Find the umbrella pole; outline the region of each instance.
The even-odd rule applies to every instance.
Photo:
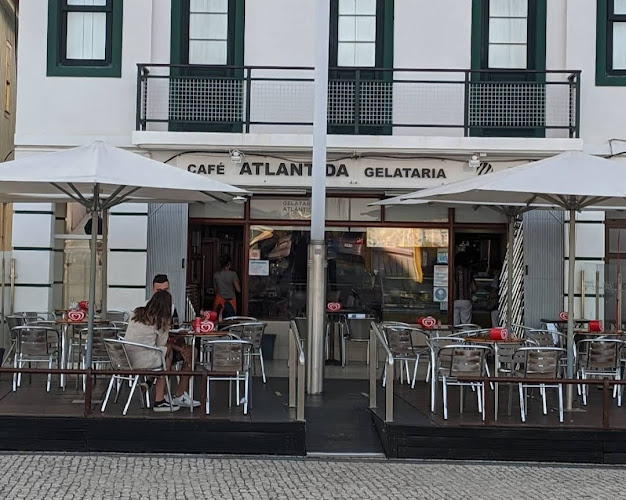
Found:
[[[99,188],[97,184],[94,188],[93,200],[91,208],[92,226],[91,243],[90,266],[89,295],[88,322],[88,333],[86,349],[85,368],[91,368],[92,356],[93,333],[95,320],[95,303],[96,281],[97,253],[98,221],[98,213],[99,199],[98,201]]]
[[[102,319],[107,319],[107,314],[108,306],[107,302],[108,286],[108,217],[108,209],[102,209],[102,255],[101,278],[101,315]]]
[[[576,253],[575,249],[576,245],[575,237],[576,233],[576,211],[570,208],[569,215],[569,233],[568,278],[568,306],[567,311],[568,315],[567,330],[567,379],[574,379],[574,300],[575,280],[574,276],[575,272],[575,259]],[[574,385],[568,384],[566,390],[566,410],[572,410]]]
[[[511,335],[512,331],[513,304],[512,303],[513,277],[513,262],[514,240],[515,220],[515,216],[508,216],[508,241],[507,264],[507,330]]]

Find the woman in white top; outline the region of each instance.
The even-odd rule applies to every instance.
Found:
[[[160,348],[165,356],[166,370],[170,370],[172,357],[172,350],[168,343],[171,318],[172,297],[168,291],[158,291],[144,307],[140,307],[135,310],[129,323],[125,336],[125,340],[147,346]],[[144,349],[133,346],[127,346],[127,351],[131,365],[135,369],[143,369],[148,370],[162,367],[162,357],[157,351]],[[165,381],[163,377],[159,377],[156,382],[154,411],[170,411],[170,406],[165,395]],[[175,411],[180,408],[175,398],[173,407]],[[185,389],[179,386],[179,390]]]

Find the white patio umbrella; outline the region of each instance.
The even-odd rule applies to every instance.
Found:
[[[96,255],[98,215],[119,204],[129,202],[170,202],[185,203],[210,200],[220,200],[226,202],[233,198],[247,193],[243,190],[209,178],[190,173],[178,168],[97,141],[90,144],[57,152],[31,156],[0,164],[0,201],[25,202],[78,202],[91,213],[92,223],[88,323],[88,333],[86,365],[90,367],[95,313]]]
[[[406,199],[472,203],[479,205],[484,202],[506,206],[525,204],[530,208],[546,203],[568,211],[570,220],[569,243],[567,369],[568,378],[573,378],[574,281],[575,265],[575,212],[591,208],[626,208],[626,165],[580,152],[566,152],[553,157],[449,184],[416,192],[402,197]],[[573,387],[568,384],[567,397],[567,407],[571,410],[573,395]]]

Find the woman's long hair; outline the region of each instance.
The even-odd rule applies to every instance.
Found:
[[[154,326],[157,330],[162,331],[168,330],[170,326],[172,315],[172,296],[168,291],[162,290],[155,293],[146,306],[135,309],[132,320],[145,325]]]

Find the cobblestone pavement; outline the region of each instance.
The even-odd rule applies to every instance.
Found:
[[[54,455],[0,454],[0,499],[150,499],[360,499],[398,499],[407,500],[417,498],[440,499],[540,499],[545,500],[582,498],[609,499],[623,498],[626,484],[626,475],[623,468],[614,467],[420,462],[395,462],[382,460],[273,458],[233,458],[182,456],[90,455]]]

